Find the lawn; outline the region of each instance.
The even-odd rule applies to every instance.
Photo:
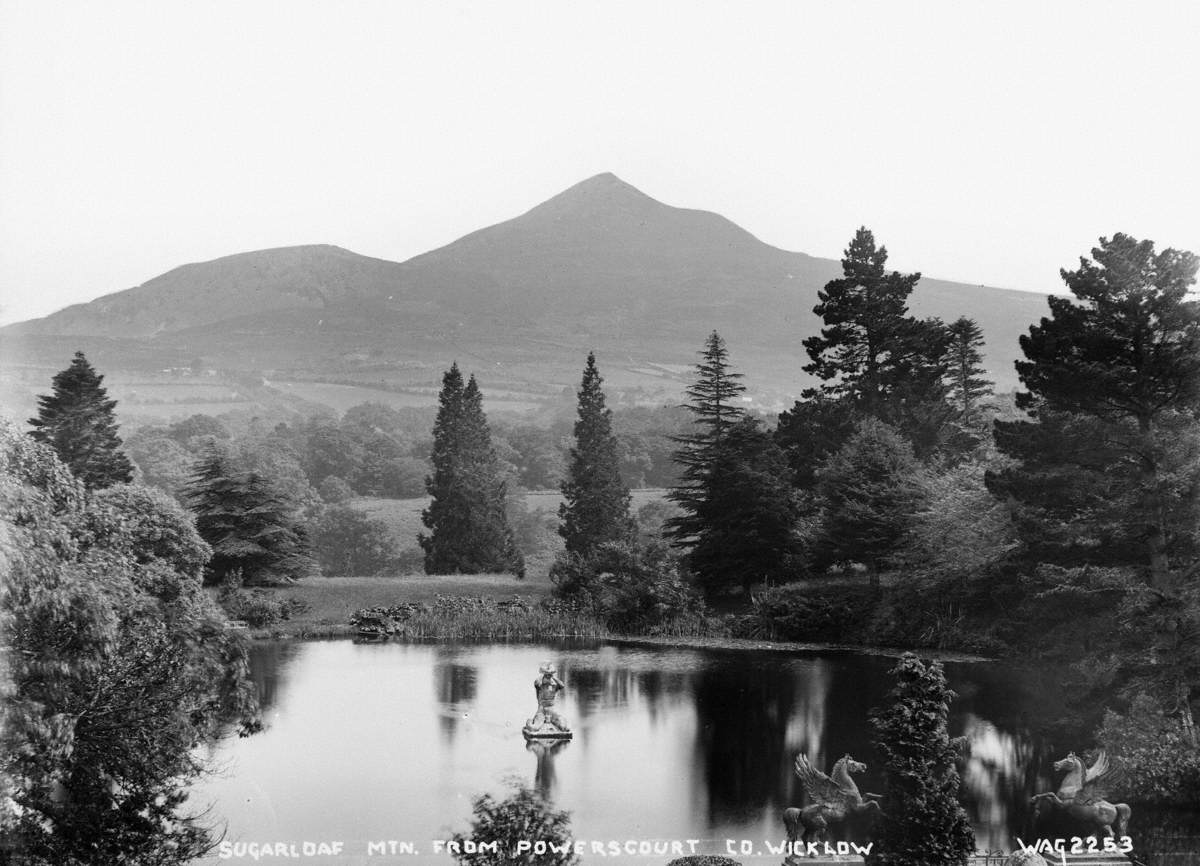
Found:
[[[269,636],[273,633],[293,635],[347,635],[353,633],[348,622],[351,614],[361,608],[392,605],[405,602],[431,602],[437,595],[481,597],[504,601],[518,595],[535,602],[549,596],[552,588],[549,582],[521,581],[509,575],[460,575],[438,576],[414,575],[398,577],[384,576],[360,577],[310,577],[293,586],[261,590],[280,598],[296,598],[308,603],[309,609],[275,626],[253,632],[255,636]]]

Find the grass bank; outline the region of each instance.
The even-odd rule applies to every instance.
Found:
[[[442,576],[411,575],[406,576],[338,577],[311,577],[291,586],[258,590],[278,600],[297,599],[304,608],[284,621],[260,628],[251,628],[248,633],[255,638],[288,637],[340,637],[353,635],[356,631],[349,623],[351,615],[359,609],[407,604],[432,604],[439,595],[451,597],[474,597],[506,602],[517,596],[535,603],[549,596],[552,588],[549,582],[521,581],[509,575],[460,575]]]

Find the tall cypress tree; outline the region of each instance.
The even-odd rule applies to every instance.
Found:
[[[883,759],[886,781],[879,837],[866,862],[872,866],[965,866],[975,850],[974,835],[966,812],[958,799],[960,780],[956,765],[961,743],[948,735],[949,706],[955,695],[948,687],[941,662],[933,661],[926,665],[911,653],[905,654],[891,673],[898,681],[891,693],[892,706],[872,712],[875,744]]]
[[[992,382],[985,378],[986,372],[982,363],[983,332],[975,321],[967,317],[961,317],[947,327],[950,337],[948,356],[948,399],[957,409],[962,420],[970,422],[975,418],[981,401],[992,394]]]
[[[106,389],[102,386],[103,376],[97,373],[81,351],[77,351],[70,366],[53,377],[53,394],[39,396],[39,414],[28,422],[34,429],[29,433],[34,439],[50,445],[59,457],[84,484],[93,489],[132,481],[133,466],[121,449],[114,412],[116,401],[108,399]]]
[[[435,425],[432,458],[434,473],[425,482],[432,501],[422,514],[422,522],[431,531],[418,537],[425,554],[425,571],[430,574],[509,572],[524,576],[524,562],[505,517],[505,485],[501,477],[482,405],[482,396],[473,376],[465,385],[455,362],[444,375]]]
[[[564,500],[559,509],[560,524],[559,533],[564,539],[567,554],[591,554],[600,543],[628,539],[636,529],[629,512],[631,497],[619,474],[617,442],[611,428],[611,411],[606,408],[601,376],[596,366],[594,353],[589,352],[578,396],[577,419],[574,426],[575,445],[571,448],[567,478],[560,484]]]
[[[674,461],[682,467],[679,484],[668,492],[668,498],[680,506],[681,514],[671,518],[664,525],[664,532],[676,547],[691,546],[706,526],[702,512],[711,493],[707,481],[731,427],[745,417],[745,411],[738,401],[746,387],[740,383],[741,375],[730,370],[725,342],[715,330],[709,336],[696,368],[697,380],[685,392],[691,401],[683,405],[692,414],[695,433],[671,438],[679,447],[673,454]]]

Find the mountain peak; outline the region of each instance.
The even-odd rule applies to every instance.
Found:
[[[526,216],[544,216],[557,219],[570,215],[579,215],[607,211],[642,212],[658,208],[664,210],[667,206],[650,197],[610,172],[604,172],[585,179],[530,210]]]

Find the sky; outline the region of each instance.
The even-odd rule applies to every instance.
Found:
[[[774,246],[836,259],[861,224],[889,248],[892,267],[947,279],[1034,291],[1060,290],[1059,272],[1115,231],[1200,253],[1200,70],[1200,2],[1175,2],[667,2],[458,2],[454,0],[238,0],[234,2],[0,0],[0,323],[22,320],[139,284],[180,264],[261,248],[325,242],[377,257],[400,261],[515,215],[592,175],[608,170],[665,204],[717,211]]]

